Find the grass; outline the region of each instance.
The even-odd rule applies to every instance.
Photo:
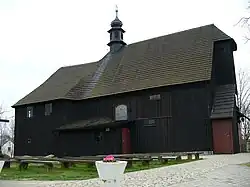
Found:
[[[250,167],[250,161],[249,163],[241,164],[249,167]]]
[[[76,166],[67,169],[63,167],[62,169],[60,165],[54,165],[54,167],[52,171],[48,171],[41,165],[30,165],[27,170],[19,171],[18,166],[17,164],[12,164],[10,168],[3,169],[1,173],[0,174],[0,180],[52,180],[82,180],[94,178],[98,177],[98,175],[95,167],[89,167],[85,164],[76,164]],[[152,161],[149,166],[145,166],[140,163],[140,162],[135,163],[134,162],[132,167],[128,168],[126,168],[125,172],[131,172],[135,171],[148,169],[155,168],[172,165],[185,163],[190,162],[195,160],[182,160],[180,161],[169,161],[168,163],[164,164],[161,163],[157,161]]]

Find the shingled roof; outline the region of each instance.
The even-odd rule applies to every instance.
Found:
[[[234,112],[236,101],[235,95],[236,91],[236,86],[232,84],[228,84],[230,85],[222,85],[217,87],[216,89],[214,103],[211,115],[211,119],[225,118],[232,117],[234,116]]]
[[[133,91],[163,86],[188,83],[206,80],[210,80],[211,76],[213,48],[213,42],[220,40],[232,39],[214,25],[208,25],[188,30],[159,37],[131,44],[124,47],[119,51],[113,54],[109,52],[102,60],[96,62],[73,66],[65,67],[61,68],[57,71],[39,87],[15,104],[14,107],[16,106],[58,99],[67,99],[78,100],[108,95]]]

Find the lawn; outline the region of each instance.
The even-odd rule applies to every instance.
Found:
[[[250,163],[244,163],[246,164],[242,164],[249,167],[250,167]]]
[[[21,171],[18,170],[18,166],[17,164],[13,164],[12,163],[11,168],[5,169],[2,170],[2,173],[0,173],[0,180],[55,180],[82,180],[99,177],[98,176],[98,175],[95,167],[88,167],[88,165],[84,164],[78,164],[74,167],[68,168],[63,168],[62,169],[60,165],[54,165],[54,167],[52,171],[46,171],[46,169],[41,165],[30,165],[27,170]],[[163,164],[158,161],[152,161],[149,166],[145,166],[140,163],[140,162],[135,163],[134,162],[132,167],[128,168],[126,168],[125,172],[129,172],[148,169],[178,164],[194,161],[195,160],[186,160],[176,161],[172,160],[174,161],[170,161],[167,163]]]

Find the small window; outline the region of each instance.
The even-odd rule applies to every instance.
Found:
[[[94,133],[95,139],[96,142],[100,142],[102,139],[102,132],[98,131],[100,132],[96,132]]]
[[[112,40],[112,31],[110,34],[110,40]]]
[[[123,33],[121,33],[121,38],[123,41]]]
[[[29,118],[33,117],[33,107],[27,107],[27,118]]]
[[[115,38],[119,38],[118,37],[119,34],[117,30],[115,33]]]
[[[146,119],[148,120],[144,120],[144,126],[151,127],[157,126],[156,125],[156,123],[154,119]]]
[[[160,100],[161,98],[160,94],[155,94],[157,95],[152,95],[148,98],[151,100]]]
[[[45,116],[51,115],[52,111],[52,103],[48,103],[50,104],[45,104]]]
[[[28,145],[29,144],[31,143],[31,139],[29,138],[27,141]]]

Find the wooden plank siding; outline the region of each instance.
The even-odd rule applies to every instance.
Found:
[[[127,104],[129,121],[135,121],[129,125],[131,132],[132,152],[140,153],[151,152],[186,151],[197,150],[211,150],[210,135],[210,127],[208,121],[209,111],[209,93],[208,82],[197,82],[197,83],[159,88],[122,94],[79,101],[53,101],[53,111],[51,116],[44,116],[44,104],[36,105],[34,112],[34,118],[19,120],[23,124],[18,124],[17,133],[18,142],[15,148],[15,155],[21,155],[25,154],[34,155],[59,154],[61,155],[66,154],[75,156],[108,153],[113,150],[117,153],[121,153],[121,131],[112,129],[112,133],[108,132],[104,132],[102,146],[98,146],[93,138],[95,131],[89,131],[65,132],[56,137],[52,132],[56,128],[68,123],[78,120],[88,119],[94,117],[109,117],[114,119],[114,115],[115,107],[120,104]],[[16,111],[23,111],[16,113],[18,119],[26,115],[26,108],[17,108]],[[160,94],[160,100],[150,100],[150,95]],[[149,119],[154,119],[156,124],[148,125]],[[26,143],[29,136],[33,139],[31,145]]]
[[[102,154],[108,154],[110,153],[117,154],[121,153],[121,129],[112,129],[108,132],[104,132],[96,131],[97,132],[89,131],[76,131],[64,132],[60,133],[57,140],[59,147],[57,147],[56,152],[58,156],[82,156],[82,155],[86,156]],[[100,141],[96,141],[97,135],[99,135],[100,132],[101,137]]]

